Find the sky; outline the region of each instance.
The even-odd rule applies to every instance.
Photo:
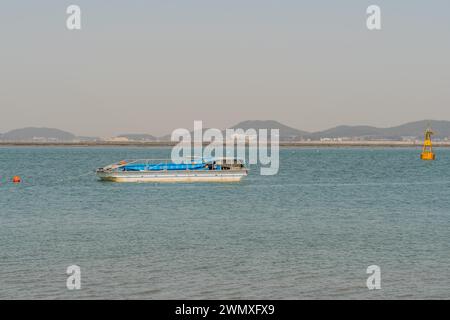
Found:
[[[51,0],[30,1],[2,1],[0,8],[0,132],[30,126],[59,128],[84,136],[110,136],[126,133],[148,133],[162,136],[177,128],[192,129],[194,120],[203,120],[204,126],[222,129],[244,120],[276,120],[301,130],[316,131],[339,125],[370,125],[386,127],[423,119],[450,120],[450,0],[389,0],[294,1],[288,0],[149,0],[145,1],[89,0]],[[382,30],[370,32],[366,26],[366,8],[373,4],[380,6]],[[81,30],[71,31],[66,28],[66,9],[71,3],[81,7]]]

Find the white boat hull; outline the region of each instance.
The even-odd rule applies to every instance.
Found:
[[[122,182],[239,182],[243,177],[247,176],[247,170],[219,170],[215,171],[197,170],[183,170],[181,171],[102,171],[97,172],[97,176],[103,181]]]

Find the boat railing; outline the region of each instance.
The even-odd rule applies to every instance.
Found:
[[[175,162],[171,159],[164,158],[166,159],[130,159],[122,160],[118,162],[108,165],[100,169],[106,171],[117,170],[123,167],[128,166],[135,164],[143,165],[147,167],[151,165],[156,165],[158,164],[167,165]],[[240,164],[245,165],[245,161],[241,159],[230,157],[211,158],[193,157],[186,157],[179,163],[185,164],[189,162],[199,162],[199,159],[203,163],[208,163],[215,162],[218,164]],[[168,169],[164,169],[165,171]]]
[[[154,159],[126,159],[106,166],[101,169],[106,170],[116,170],[126,166],[131,166],[129,165],[137,164],[147,166],[159,164],[166,165],[172,163],[174,163],[172,159],[156,159],[152,158]],[[202,162],[204,162],[202,158],[198,157],[191,157],[193,158],[189,158],[183,159],[181,163],[186,163],[194,161],[199,162],[197,161],[202,160]]]

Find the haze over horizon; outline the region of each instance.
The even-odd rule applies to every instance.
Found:
[[[305,2],[287,0],[282,2],[263,0],[213,2],[204,0],[182,1],[86,1],[43,1],[30,3],[11,2],[0,5],[0,35],[3,41],[0,53],[0,132],[29,126],[58,128],[85,136],[111,136],[124,133],[149,133],[161,136],[176,127],[193,128],[193,120],[203,120],[205,127],[225,128],[247,119],[275,120],[294,128],[314,132],[340,125],[364,125],[387,127],[425,119],[450,120],[450,18],[450,1],[436,0],[432,4],[421,1],[398,2],[349,0],[343,5],[322,0]],[[82,10],[82,31],[68,31],[65,26],[66,9],[69,4],[78,4]],[[382,31],[368,31],[365,24],[366,8],[372,4],[380,5],[382,12]]]

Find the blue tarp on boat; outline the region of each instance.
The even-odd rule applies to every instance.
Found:
[[[185,164],[166,163],[163,163],[159,164],[134,164],[126,165],[122,167],[123,171],[151,171],[172,170],[200,170],[205,168],[205,163]]]

